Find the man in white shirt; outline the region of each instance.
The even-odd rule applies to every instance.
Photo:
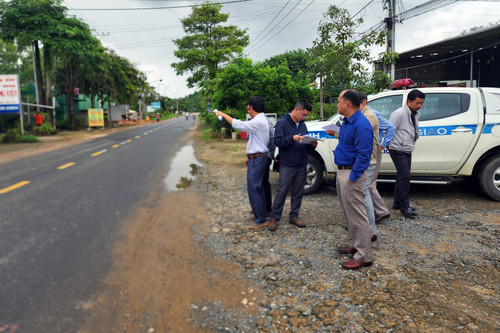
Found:
[[[247,188],[250,204],[255,217],[253,224],[248,228],[255,229],[268,226],[265,193],[263,185],[266,172],[269,167],[268,160],[269,124],[264,114],[265,103],[261,96],[255,96],[248,101],[246,105],[247,113],[253,118],[248,121],[243,121],[236,119],[220,111],[217,112],[217,116],[222,116],[231,126],[237,130],[244,131],[249,134],[249,138],[246,150],[248,159],[247,180]]]

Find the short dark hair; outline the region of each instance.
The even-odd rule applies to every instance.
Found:
[[[312,111],[312,106],[310,102],[308,100],[304,99],[300,99],[296,104],[294,108],[298,108],[300,110],[306,110],[310,112]]]
[[[248,101],[246,105],[248,106],[248,105],[252,107],[255,112],[260,113],[264,112],[265,106],[265,102],[263,98],[259,96],[254,96]]]
[[[411,102],[415,100],[416,98],[420,98],[425,100],[425,95],[424,93],[417,89],[414,89],[410,91],[407,97],[407,100]]]
[[[349,89],[344,91],[343,98],[347,100],[351,103],[353,107],[359,108],[361,102],[361,98],[359,92],[353,89]]]
[[[361,102],[365,100],[366,98],[367,100],[367,94],[363,92],[359,92],[360,98],[360,100]]]

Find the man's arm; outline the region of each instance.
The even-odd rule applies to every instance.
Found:
[[[384,135],[381,142],[379,147],[380,151],[384,150],[388,145],[392,139],[395,132],[396,128],[378,112],[374,112],[376,115],[379,121],[379,130],[383,132],[385,134]]]

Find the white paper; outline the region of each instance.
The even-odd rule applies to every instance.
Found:
[[[336,125],[333,123],[330,124],[325,126],[321,127],[326,130],[332,130],[336,132],[337,133],[339,133],[340,127]]]
[[[315,137],[308,135],[302,135],[303,139],[299,142],[306,144],[309,144],[315,141],[324,141],[323,139],[319,139]]]

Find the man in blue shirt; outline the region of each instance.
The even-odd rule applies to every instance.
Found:
[[[370,227],[365,205],[363,188],[367,178],[366,171],[369,165],[373,147],[373,130],[369,122],[359,109],[361,101],[360,93],[355,90],[351,89],[342,92],[338,99],[338,112],[346,118],[339,131],[339,142],[334,152],[334,161],[338,168],[336,180],[336,189],[352,243],[348,246],[340,247],[339,252],[343,254],[354,254],[352,259],[342,264],[344,269],[358,269],[372,264],[372,253]]]
[[[264,114],[265,102],[260,96],[254,96],[246,105],[247,113],[253,118],[248,121],[243,121],[236,119],[220,111],[217,112],[217,116],[221,116],[235,129],[249,133],[249,138],[246,150],[248,159],[247,180],[247,189],[250,203],[255,219],[252,225],[249,226],[250,229],[257,229],[268,225],[267,218],[266,202],[264,184],[264,178],[269,168],[268,158],[269,126],[270,126]]]

